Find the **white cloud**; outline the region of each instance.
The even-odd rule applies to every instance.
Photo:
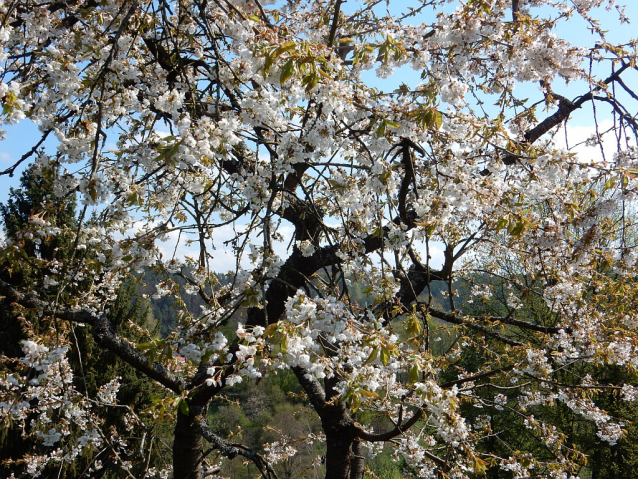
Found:
[[[568,148],[570,152],[576,153],[580,162],[585,163],[602,161],[604,154],[604,159],[608,161],[612,160],[618,147],[616,139],[612,130],[614,126],[613,119],[606,119],[598,123],[598,128],[594,125],[590,126],[571,126],[568,124],[566,130],[562,126],[555,136],[557,146],[561,148]],[[602,141],[602,147],[596,140],[599,136]]]

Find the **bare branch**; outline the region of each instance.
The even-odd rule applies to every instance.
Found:
[[[208,425],[203,418],[198,417],[196,421],[197,426],[203,436],[211,445],[211,449],[219,451],[221,455],[230,459],[241,456],[253,462],[264,479],[277,479],[277,475],[272,467],[261,455],[240,444],[230,443],[213,433]]]

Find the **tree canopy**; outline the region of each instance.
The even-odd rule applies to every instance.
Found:
[[[22,327],[21,357],[2,356],[0,403],[4,430],[37,445],[27,456],[10,458],[5,466],[28,476],[44,476],[79,461],[92,465],[84,473],[197,479],[220,473],[219,463],[241,457],[269,479],[302,443],[322,442],[326,449],[312,464],[329,479],[372,478],[368,460],[386,446],[412,477],[570,477],[586,471],[588,450],[564,417],[583,417],[598,441],[612,446],[624,437],[617,401],[635,402],[634,372],[638,365],[635,202],[638,175],[636,105],[636,41],[628,38],[612,44],[607,31],[630,20],[612,0],[423,0],[419,1],[129,0],[17,0],[0,5],[0,97],[5,125],[28,120],[38,125],[40,137],[25,139],[25,154],[0,175],[11,175],[30,162],[30,174],[53,189],[21,222],[5,222],[0,290]],[[298,383],[298,397],[313,409],[322,431],[270,441],[255,449],[217,426],[209,405],[234,385],[252,380],[268,382],[292,371]],[[77,330],[86,330],[96,344],[160,386],[148,409],[119,402],[120,379],[109,377],[100,388],[87,388]],[[172,296],[180,312],[175,329],[163,337],[111,312],[123,281],[152,268],[156,296]],[[152,456],[147,434],[161,421],[172,423],[172,459]],[[563,138],[574,119],[592,126],[591,150],[570,151]],[[191,247],[191,257],[166,252],[164,241],[172,238]],[[233,269],[217,274],[226,255],[233,257]],[[125,431],[133,426],[144,432],[141,440]],[[38,245],[57,245],[46,256]],[[396,88],[383,87],[399,75]]]

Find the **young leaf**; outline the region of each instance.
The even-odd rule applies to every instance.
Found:
[[[373,349],[367,359],[364,364],[369,364],[376,360],[379,354],[380,350],[380,349],[378,346],[374,348]]]
[[[390,352],[386,347],[382,347],[380,352],[381,356],[381,361],[384,366],[387,366],[388,362],[389,364],[390,356]]]
[[[294,59],[290,58],[284,65],[281,72],[280,79],[280,84],[283,84],[282,85],[293,75],[295,67]]]
[[[350,402],[350,406],[352,413],[355,413],[359,408],[361,404],[361,395],[357,392],[352,393],[352,397]]]
[[[410,368],[408,378],[410,383],[413,384],[419,381],[420,377],[420,370],[419,365],[415,364]]]
[[[293,41],[288,41],[277,48],[272,54],[272,58],[274,59],[291,50],[295,48],[297,44]]]

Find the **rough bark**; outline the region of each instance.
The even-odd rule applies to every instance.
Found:
[[[195,418],[185,415],[178,411],[176,425],[174,431],[173,458],[174,479],[202,479],[202,474],[201,463],[203,456],[203,436]]]
[[[326,443],[327,447],[326,456],[326,479],[358,479],[360,478],[352,476],[355,451],[353,449],[355,441],[355,430],[353,421],[349,417],[348,412],[344,403],[337,403],[336,405],[330,406],[326,406],[321,416],[322,426],[326,436]]]
[[[362,445],[360,439],[355,439],[352,446],[352,464],[350,474],[350,479],[361,479],[364,477],[365,467],[365,459],[363,455]]]

